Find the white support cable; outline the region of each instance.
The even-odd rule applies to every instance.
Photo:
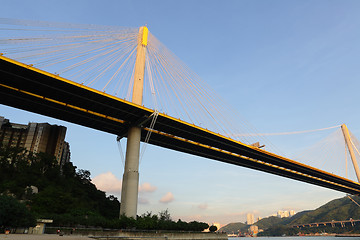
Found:
[[[144,141],[144,143],[141,150],[140,159],[140,164],[141,164],[143,156],[144,156],[145,150],[147,146],[151,136],[152,131],[148,131]],[[160,113],[156,110],[148,117],[152,117],[152,119],[151,123],[149,127],[149,129],[153,130],[157,119],[159,114]]]
[[[120,80],[117,87],[115,87],[115,95],[117,96],[119,95],[126,99],[125,97],[128,88],[126,86],[127,82],[124,80],[129,79],[134,79],[134,65],[131,65],[132,62],[135,62],[135,55],[124,67],[124,69],[121,73],[119,77]],[[118,93],[121,91],[122,91],[120,94]],[[128,97],[127,99],[129,99]]]
[[[355,201],[355,200],[350,197],[350,195],[347,195],[347,197],[359,207],[360,207],[360,204]]]
[[[346,178],[348,178],[348,168],[347,153],[347,146],[348,145],[344,144],[345,148],[345,164],[346,174]]]
[[[84,84],[88,85],[90,84],[95,80],[89,80],[98,76],[99,72],[106,66],[106,64],[109,60],[109,54],[114,51],[114,50],[110,50],[112,51],[103,52],[100,54],[99,55],[100,58],[96,60],[95,61],[95,56],[89,60],[94,61],[92,65],[93,66],[88,67],[85,69],[80,69],[75,73],[72,75],[76,74],[78,77],[84,79],[80,82],[83,84]],[[124,54],[130,54],[126,52],[125,52]],[[118,49],[114,49],[117,50],[120,48],[116,48]]]
[[[161,88],[161,84],[162,76],[159,74],[158,69],[157,59],[156,59],[154,50],[151,46],[151,44],[149,44],[148,49],[147,47],[148,52],[147,56],[149,61],[148,65],[149,65],[150,72],[149,76],[151,76],[151,79],[148,79],[153,82],[154,90],[154,95],[153,99],[157,102],[154,103],[157,109],[161,109],[163,112],[165,108],[166,110],[165,104],[161,101],[161,97],[163,97],[164,93]],[[168,98],[167,97],[168,101],[172,101],[172,98]],[[159,97],[159,101],[157,100]]]
[[[109,58],[108,65],[104,65],[101,72],[87,85],[90,86],[99,79],[106,74],[108,70],[118,63],[121,59],[117,58],[116,54],[118,53],[115,51],[109,55]],[[104,88],[108,85],[104,85],[106,86],[101,90],[104,91]],[[109,62],[110,60],[110,64]]]
[[[109,83],[114,80],[114,79],[119,73],[123,67],[123,66],[127,64],[127,63],[131,57],[133,55],[134,51],[130,53],[121,64],[116,71],[109,80],[103,88],[103,92],[104,91]],[[118,63],[120,60],[119,58]]]
[[[63,44],[51,43],[53,44],[46,44],[47,47],[41,46],[41,44],[39,48],[32,48],[26,50],[29,51],[35,51],[39,53],[34,53],[34,55],[28,55],[18,59],[21,59],[25,57],[28,58],[32,58],[36,56],[37,55],[41,55],[59,52],[64,52],[67,54],[71,54],[77,56],[81,54],[76,54],[75,55],[73,51],[69,51],[72,49],[83,49],[87,47],[88,45],[97,46],[99,45],[99,42],[106,42],[104,43],[110,42],[103,39],[102,41],[91,39],[91,41],[85,40],[87,41],[82,41],[70,42]],[[53,50],[51,51],[44,52],[45,48],[46,49]],[[48,39],[47,41],[52,41],[52,39]],[[24,52],[23,49],[22,51],[18,51],[20,52]],[[102,47],[101,45],[100,48]]]
[[[344,167],[344,151],[346,155],[346,147],[344,143],[344,139],[340,127],[338,129],[326,137],[322,139],[314,144],[306,148],[293,158],[295,160],[308,165],[331,172],[336,172],[337,174],[345,177],[346,173]],[[342,162],[337,160],[342,159]],[[336,167],[333,165],[336,164]]]
[[[91,53],[95,53],[99,51],[100,53],[91,57],[81,61],[82,62],[77,62],[77,63],[67,67],[60,72],[64,73],[83,64],[85,64],[95,59],[100,57],[101,56],[105,55],[104,50],[106,50],[112,48],[113,48],[116,43],[115,41],[115,43],[107,44],[100,47],[98,47],[91,49],[87,52],[85,52],[89,54]]]
[[[258,135],[267,136],[287,135],[298,134],[314,132],[318,131],[322,131],[331,129],[340,127],[342,125],[337,125],[335,126],[324,128],[309,130],[299,131],[287,132],[269,133],[260,133],[242,134],[237,134],[240,136],[254,136]]]
[[[355,149],[359,156],[360,156],[360,152],[359,151],[351,139],[350,137],[349,139],[352,145]]]
[[[191,114],[188,115],[188,119],[193,123],[208,122],[213,122],[212,124],[221,130],[221,133],[228,136],[232,135],[231,132],[240,132],[238,131],[234,131],[234,124],[225,117],[224,111],[224,102],[220,101],[223,105],[221,107],[218,103],[218,99],[214,100],[214,91],[209,92],[208,89],[203,88],[206,84],[173,54],[163,46],[152,46],[161,50],[161,55],[158,57],[162,64],[166,66],[165,68],[170,67],[174,68],[176,65],[176,72],[169,75],[169,79],[183,80],[183,83],[177,84],[182,90],[182,92],[189,92],[188,89],[197,96],[201,96],[201,99],[196,99],[192,97],[192,95],[181,96],[181,99],[186,101],[189,100],[185,105],[190,108],[196,105],[200,105],[200,109],[196,110],[190,110]],[[245,138],[241,138],[241,141],[247,143],[255,141],[259,136],[256,134],[254,139],[249,141]],[[274,145],[269,141],[263,137],[259,137],[264,139],[268,146],[270,145],[275,149]],[[208,112],[213,112],[215,109],[216,117],[207,116]],[[241,122],[242,126],[249,130],[249,123],[243,124],[242,120]],[[201,119],[196,119],[200,112],[202,114]],[[183,108],[186,114],[189,112],[184,106]],[[205,102],[206,106],[199,104],[199,102]],[[163,74],[167,74],[169,72],[165,70]],[[217,129],[212,128],[213,132]],[[206,119],[202,119],[205,115]],[[191,121],[191,119],[195,119],[195,121]],[[176,96],[176,91],[173,91]],[[203,109],[206,112],[202,113]],[[167,98],[166,101],[170,102]],[[167,81],[166,84],[170,84]],[[211,108],[208,108],[209,104]]]
[[[147,54],[146,57],[146,67],[148,75],[150,88],[151,92],[151,94],[154,104],[155,109],[156,109],[157,111],[158,107],[157,101],[156,94],[154,86],[152,70],[151,70],[149,57],[148,55],[150,54]]]
[[[118,147],[122,162],[123,166],[124,168],[125,166],[125,157],[123,149],[122,151],[121,139],[118,135],[116,139]]]
[[[189,94],[176,88],[176,86],[180,86],[182,86],[178,84],[176,85],[176,81],[172,72],[166,67],[177,65],[175,64],[168,64],[165,57],[160,53],[158,51],[154,51],[154,55],[153,55],[156,60],[157,65],[158,69],[158,73],[160,74],[163,85],[165,88],[168,97],[165,99],[170,99],[174,98],[173,96],[174,94],[175,98],[183,110],[185,110],[185,113],[190,123],[202,122],[198,120],[194,120],[198,114],[198,111],[202,111],[201,110],[200,108],[197,112],[193,108],[194,106],[195,105],[190,103],[186,104],[186,103],[189,99]],[[193,109],[190,114],[188,110],[187,112],[186,106]],[[187,94],[188,97],[185,97],[181,98],[179,94]]]
[[[54,36],[40,38],[45,34],[51,34],[52,29],[38,35],[34,32],[25,33],[34,36],[27,41],[17,35],[13,42],[5,41],[16,52],[18,46],[25,47],[18,52],[27,51],[27,46],[32,46],[26,55],[38,55],[32,57],[44,64],[50,64],[52,68],[62,65],[60,72],[66,74],[65,79],[69,75],[79,79],[81,83],[107,92],[112,91],[121,98],[130,99],[131,92],[126,95],[126,87],[129,82],[129,90],[132,89],[133,82],[133,73],[134,69],[130,67],[132,59],[127,53],[127,46],[132,45],[138,30],[109,27],[79,27],[74,25],[70,30],[65,31],[54,29]],[[236,137],[234,133],[249,132],[258,132],[243,119],[230,119],[229,115],[234,113],[222,99],[217,98],[217,94],[196,74],[183,62],[164,45],[149,33],[149,41],[146,68],[154,107],[156,112],[160,105],[162,110],[169,111],[171,116],[182,119],[226,136],[232,137],[248,144],[264,138],[258,134]],[[67,28],[69,25],[50,25],[34,22],[33,26],[50,28],[57,27]],[[21,28],[26,28],[27,22],[21,22]],[[268,146],[273,144],[265,139],[264,143]],[[7,24],[19,24],[11,21]],[[10,35],[5,37],[10,40]],[[244,127],[246,131],[241,131]]]

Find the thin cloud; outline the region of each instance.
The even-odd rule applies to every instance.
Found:
[[[202,210],[204,210],[208,208],[208,204],[207,203],[203,203],[203,204],[198,205],[198,208]]]
[[[139,186],[139,192],[153,192],[157,190],[157,187],[151,185],[150,183],[146,182],[144,183],[143,184]]]
[[[148,199],[139,197],[138,202],[140,204],[146,205],[150,203],[150,201]]]
[[[166,204],[171,202],[175,200],[173,194],[170,192],[169,192],[163,196],[159,201],[159,202],[164,203]]]
[[[103,191],[108,192],[120,192],[122,184],[122,181],[118,179],[117,178],[113,173],[109,172],[105,173],[104,173],[97,176],[92,179],[92,183],[96,185],[97,188]]]

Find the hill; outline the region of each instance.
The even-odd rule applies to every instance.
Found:
[[[120,229],[159,230],[186,231],[192,231],[197,232],[209,228],[208,223],[193,221],[188,223],[180,220],[176,222],[171,219],[170,214],[167,210],[162,211],[157,214],[152,214],[151,211],[139,216],[135,219],[124,216],[119,216],[120,203],[115,196],[106,196],[105,192],[98,190],[95,185],[91,182],[90,173],[88,170],[77,169],[72,163],[66,163],[61,169],[54,156],[43,153],[34,153],[18,148],[6,148],[0,147],[0,197],[0,233],[6,227],[18,227],[19,223],[27,225],[22,227],[27,227],[32,226],[35,219],[53,219],[52,226],[61,227],[98,227]],[[29,221],[19,221],[15,224],[14,219],[23,217],[29,215]],[[22,215],[17,214],[20,209],[22,211]],[[4,222],[5,215],[9,216]]]
[[[282,224],[282,223],[284,220],[284,218],[274,217],[276,216],[272,216],[270,217],[264,218],[255,223],[260,229],[266,229],[272,226]]]
[[[268,232],[271,236],[294,233],[292,226],[296,225],[319,222],[328,222],[333,220],[337,221],[341,220],[356,219],[360,219],[360,207],[355,204],[349,197],[345,197],[333,200],[318,208],[314,210],[309,210],[298,213],[291,217],[287,218],[270,217],[262,219],[254,224],[265,231],[264,233]],[[235,233],[239,230],[242,232],[246,231],[250,226],[243,223],[237,222],[239,223],[231,223],[221,228],[220,230],[229,233]],[[352,199],[357,202],[360,202],[360,196],[351,196]],[[332,230],[327,229],[328,232]],[[333,229],[335,232],[335,228]],[[338,232],[340,230],[336,230]]]
[[[309,211],[304,214],[297,216],[295,215],[287,225],[295,225],[307,223],[320,222],[326,222],[334,220],[347,220],[351,218],[356,219],[360,219],[360,207],[358,206],[352,201],[347,197],[342,198],[333,200],[318,208],[312,211]],[[360,196],[351,196],[351,198],[357,202],[360,202]]]
[[[65,164],[61,170],[54,156],[43,153],[34,154],[23,149],[13,148],[0,148],[0,194],[11,196],[27,205],[36,218],[54,219],[54,224],[63,225],[76,224],[96,226],[100,226],[110,220],[118,218],[120,204],[116,197],[112,196],[107,197],[105,193],[99,190],[91,183],[90,172],[86,170],[78,169],[70,163]]]
[[[228,224],[225,226],[221,227],[218,231],[223,232],[225,232],[229,234],[234,233],[242,232],[247,231],[247,230],[249,227],[249,225],[239,222],[235,222],[237,223],[232,223]]]
[[[247,232],[250,225],[239,222],[235,222],[237,223],[233,223],[227,224],[228,225],[221,227],[219,231],[229,233],[236,233],[240,231],[241,232]],[[275,225],[283,224],[281,223],[285,220],[284,219],[272,216],[270,217],[261,219],[253,225],[257,225],[260,229],[266,229]]]

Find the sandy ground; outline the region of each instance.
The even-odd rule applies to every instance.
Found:
[[[90,238],[86,236],[81,236],[67,235],[61,236],[54,234],[32,235],[34,234],[11,234],[7,235],[3,234],[0,234],[0,240],[90,240],[90,239],[94,240],[94,238]]]

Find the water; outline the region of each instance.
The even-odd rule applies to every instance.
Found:
[[[258,237],[254,238],[238,237],[232,237],[227,239],[232,240],[243,240],[248,239],[248,240],[252,239],[257,240],[359,240],[360,238],[360,237],[343,237],[325,236],[290,236],[288,237]]]

